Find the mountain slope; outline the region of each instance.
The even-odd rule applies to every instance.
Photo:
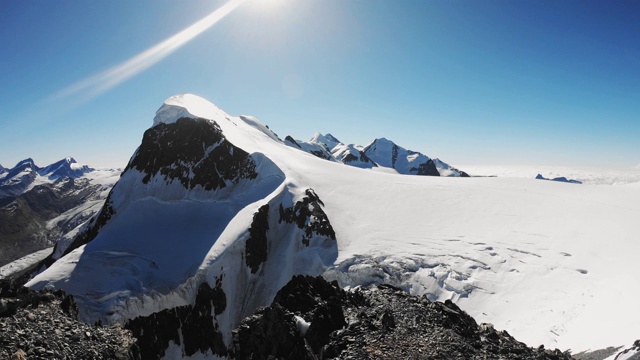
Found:
[[[151,324],[179,324],[178,318],[201,308],[212,317],[221,341],[208,347],[179,345],[174,338],[186,335],[176,330],[167,339],[166,353],[188,355],[200,352],[220,355],[232,343],[231,329],[258,307],[270,304],[277,290],[295,274],[324,275],[348,287],[388,283],[416,295],[424,295],[433,300],[451,300],[479,321],[489,322],[531,345],[539,344],[577,351],[633,342],[640,315],[632,312],[640,285],[633,268],[640,245],[635,238],[639,231],[640,189],[636,184],[620,186],[574,186],[531,179],[407,176],[360,169],[315,157],[286,144],[253,118],[230,116],[208,102],[191,94],[168,99],[156,115],[156,121],[128,166],[99,216],[86,228],[66,254],[27,284],[35,288],[62,288],[76,296],[84,320],[125,323],[135,318]],[[379,146],[371,153],[399,168],[420,166],[412,161],[421,157],[398,148],[395,161]],[[216,134],[210,144],[208,139],[186,142],[174,136],[183,125]],[[207,167],[207,155],[220,147],[226,150],[215,154],[233,159]],[[170,160],[164,163],[163,148],[182,142],[185,148],[174,148]],[[203,305],[198,301],[211,291],[218,305]],[[226,166],[239,169],[242,176],[224,175]],[[592,325],[606,323],[602,330]]]
[[[380,138],[374,140],[362,150],[366,155],[380,166],[395,169],[398,173],[403,174],[433,176],[456,176],[469,177],[466,173],[460,171],[439,160],[430,158],[424,154],[406,149],[397,145],[391,141],[384,138]],[[440,169],[445,170],[441,175]]]
[[[67,158],[43,168],[36,166],[32,159],[23,160],[6,172],[4,177],[0,178],[0,266],[38,250],[50,247],[62,239],[74,236],[73,230],[97,212],[111,185],[117,180],[118,170],[96,170],[84,165],[78,165],[73,158]]]
[[[285,174],[269,158],[258,152],[247,153],[227,137],[235,131],[248,139],[276,141],[270,131],[248,117],[228,119],[226,113],[212,121],[199,117],[197,110],[181,111],[186,95],[168,100],[158,112],[155,125],[145,132],[142,143],[110,194],[102,210],[66,249],[57,248],[55,252],[65,254],[37,276],[28,284],[37,289],[48,287],[61,288],[75,296],[80,308],[80,316],[84,321],[123,322],[155,313],[154,317],[139,321],[176,321],[165,318],[179,316],[175,311],[162,311],[192,304],[206,288],[216,289],[223,300],[212,312],[224,343],[211,349],[221,356],[235,326],[259,306],[267,305],[276,292],[294,274],[319,274],[337,258],[336,239],[320,199],[313,190],[290,184]],[[177,113],[181,118],[172,120],[166,113]],[[210,110],[220,111],[206,102]]]

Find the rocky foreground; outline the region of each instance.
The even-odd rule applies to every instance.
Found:
[[[233,333],[233,343],[226,349],[228,357],[238,359],[507,359],[545,359],[552,360],[571,359],[570,354],[555,350],[529,347],[513,338],[505,331],[499,331],[487,324],[477,324],[473,318],[449,301],[442,303],[429,301],[426,297],[412,296],[394,287],[383,285],[364,290],[346,291],[320,277],[296,276],[278,292],[271,306],[259,310],[252,316],[245,319]],[[144,338],[138,338],[144,331],[129,331],[117,326],[106,327],[84,324],[76,321],[77,311],[72,298],[61,293],[35,292],[4,280],[0,285],[0,359],[156,359],[164,354],[163,349],[156,348]],[[199,331],[190,342],[211,342],[211,334]],[[147,333],[161,330],[156,327],[147,329]]]
[[[122,329],[118,326],[104,327],[85,324],[75,320],[77,310],[72,298],[61,293],[35,292],[11,281],[1,280],[0,288],[0,359],[114,359],[118,360],[133,359],[141,359],[136,342],[129,332]]]
[[[324,359],[547,359],[552,360],[571,359],[570,355],[559,350],[534,349],[516,340],[505,331],[499,331],[487,324],[477,324],[475,320],[450,301],[443,303],[429,301],[426,297],[415,297],[389,285],[381,285],[368,290],[347,292],[320,277],[296,276],[278,293],[272,305],[247,318],[234,333],[233,356],[238,359]]]

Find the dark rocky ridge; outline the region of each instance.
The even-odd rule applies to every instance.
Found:
[[[296,276],[278,292],[272,305],[245,319],[235,331],[231,356],[238,359],[417,359],[571,359],[570,355],[557,350],[533,349],[516,340],[504,331],[498,331],[488,324],[478,325],[473,318],[449,301],[444,303],[432,302],[425,297],[411,296],[396,288],[386,285],[381,285],[368,290],[345,292],[334,283],[329,283],[321,277]],[[296,316],[309,322],[306,332]]]
[[[143,359],[157,359],[165,356],[165,351],[172,340],[175,345],[182,345],[186,355],[190,356],[200,352],[205,353],[209,351],[214,354],[221,356],[227,356],[228,352],[221,333],[215,320],[216,316],[220,314],[226,309],[227,303],[226,296],[221,286],[222,278],[216,280],[216,286],[212,289],[206,282],[200,285],[194,304],[167,309],[147,316],[136,318],[127,322],[125,328],[132,331],[133,335],[137,340]]]
[[[265,203],[254,215],[253,220],[249,230],[249,237],[246,242],[245,253],[246,264],[251,269],[251,273],[255,274],[258,270],[260,265],[267,260],[268,246],[268,242],[267,233],[269,229],[269,205]]]
[[[0,359],[97,359],[138,360],[140,356],[136,343],[130,332],[122,329],[118,326],[102,327],[81,323],[75,320],[77,313],[73,299],[63,293],[36,292],[23,287],[17,282],[0,280],[0,351]]]

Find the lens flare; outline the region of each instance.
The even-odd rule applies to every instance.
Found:
[[[227,3],[207,16],[176,34],[120,64],[75,83],[65,88],[54,94],[53,98],[57,99],[69,97],[78,94],[82,94],[83,100],[86,101],[118,85],[154,65],[197,36],[211,27],[234,10],[242,3],[247,0],[232,0]]]

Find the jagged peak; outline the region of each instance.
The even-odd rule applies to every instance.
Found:
[[[23,166],[28,164],[34,167],[38,167],[35,164],[34,160],[31,158],[27,158],[25,159],[20,161],[13,167],[15,168]]]
[[[397,147],[400,148],[399,146],[392,141],[386,138],[382,137],[373,140],[367,145],[364,147],[363,151],[367,153],[371,151],[375,151],[376,149],[383,150],[387,149],[390,151],[393,147]]]
[[[323,145],[330,151],[334,148],[339,144],[343,143],[336,138],[332,135],[333,134],[328,133],[324,135],[318,132],[316,132],[312,137],[310,141],[310,143],[320,144]]]
[[[181,118],[202,118],[210,120],[223,119],[229,117],[225,112],[215,105],[207,100],[199,96],[192,94],[186,93],[172,96],[165,100],[162,106],[156,112],[153,122],[153,127],[163,123],[166,124],[174,123]]]
[[[68,156],[45,167],[38,169],[39,175],[48,177],[51,179],[58,178],[62,178],[66,177],[75,178],[79,177],[86,173],[93,171],[94,169],[86,165],[82,165],[78,164],[76,160],[72,156]]]

